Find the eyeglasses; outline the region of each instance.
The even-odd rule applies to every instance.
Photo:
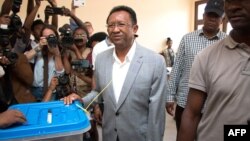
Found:
[[[119,22],[117,23],[113,23],[107,24],[107,28],[110,29],[114,29],[115,27],[122,28],[127,27],[125,26],[130,26],[130,24],[126,23]]]

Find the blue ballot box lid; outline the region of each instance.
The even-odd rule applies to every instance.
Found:
[[[5,129],[0,129],[0,140],[15,140],[21,139],[34,140],[48,138],[53,138],[63,136],[69,136],[77,134],[81,134],[89,130],[91,127],[89,120],[85,112],[80,109],[76,104],[80,105],[81,104],[77,101],[70,105],[64,105],[63,101],[55,101],[51,102],[32,103],[24,104],[19,104],[11,106],[9,109],[15,109],[19,110],[26,116],[27,122],[24,124],[15,125]]]

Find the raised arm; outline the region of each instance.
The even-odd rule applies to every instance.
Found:
[[[33,9],[29,15],[27,15],[25,20],[24,25],[25,32],[30,32],[31,34],[31,26],[33,22],[38,11],[41,4],[41,1],[39,0],[35,0],[36,2],[36,4],[33,8]]]
[[[31,13],[34,7],[34,0],[28,0],[27,7],[26,15],[27,15],[28,17],[29,13]]]
[[[13,0],[5,0],[3,3],[2,8],[1,6],[1,11],[0,15],[9,14],[12,8],[12,6]]]
[[[51,24],[56,27],[57,30],[58,26],[58,15],[54,14],[52,17],[52,21]],[[48,1],[52,7],[57,7],[57,5],[56,0],[48,0]]]
[[[65,11],[64,15],[67,16],[69,16],[71,19],[72,20],[80,27],[85,27],[85,26],[81,19],[78,18],[75,14],[75,10],[71,10],[71,11],[67,8],[66,7],[64,13]]]

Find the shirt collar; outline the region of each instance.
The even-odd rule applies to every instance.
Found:
[[[238,47],[243,47],[241,48],[247,47],[248,49],[248,46],[244,43],[239,43],[234,40],[231,36],[231,32],[228,37],[224,40],[227,40],[225,41],[226,47],[231,48],[229,49],[234,49]]]
[[[105,41],[108,46],[113,46],[113,45],[108,37],[106,37]]]
[[[117,63],[118,62],[122,64],[127,62],[131,62],[135,54],[136,46],[136,42],[134,41],[132,45],[132,46],[129,51],[126,55],[125,57],[125,61],[122,63],[118,58],[115,52],[115,50],[114,48],[113,55],[114,59]]]
[[[237,48],[236,47],[240,44],[235,41],[233,39],[230,34],[225,40],[226,47],[227,47],[231,49]]]
[[[214,37],[209,38],[210,40],[215,39],[219,39],[222,35],[223,34],[219,31],[221,30],[219,30],[216,35],[212,36]],[[198,29],[198,34],[199,36],[203,36],[207,38],[204,33],[203,30],[204,29],[200,29],[199,31]]]

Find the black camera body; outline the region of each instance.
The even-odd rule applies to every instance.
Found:
[[[59,32],[61,33],[62,39],[61,37],[61,42],[60,42],[62,47],[67,48],[71,47],[74,43],[74,39],[72,31],[70,28],[59,28]]]
[[[15,14],[19,12],[20,11],[20,7],[22,3],[22,0],[14,0],[12,6],[12,12]]]
[[[21,19],[18,15],[14,14],[13,13],[10,17],[10,19],[11,21],[9,26],[8,27],[11,33],[18,32],[21,27],[22,29],[22,23]]]
[[[58,44],[58,40],[56,36],[52,34],[50,35],[46,38],[47,40],[48,45],[51,47],[56,47]]]
[[[13,34],[13,32],[17,32],[22,26],[22,23],[21,18],[16,14],[20,11],[21,3],[22,5],[22,0],[13,0],[12,9],[13,14],[10,16],[11,21],[9,27],[10,30]]]
[[[74,38],[74,43],[78,44],[79,43],[83,42],[83,39],[81,38]]]
[[[61,85],[65,85],[69,84],[70,81],[69,76],[70,75],[64,74],[63,75],[59,75],[57,78],[58,80],[58,84]]]
[[[63,15],[64,13],[64,11],[65,7],[56,7],[46,6],[45,10],[45,14],[46,13],[49,15]]]
[[[12,9],[13,14],[10,17],[10,25],[9,25],[4,28],[1,27],[0,30],[0,50],[1,56],[5,56],[10,62],[10,65],[16,63],[17,59],[18,59],[18,55],[16,53],[12,52],[11,53],[11,48],[12,48],[10,43],[10,39],[13,34],[18,32],[21,27],[22,29],[22,23],[21,19],[17,14],[20,10],[20,5],[22,4],[22,0],[13,0]]]
[[[10,43],[10,38],[9,40],[10,33],[9,29],[4,29],[0,28],[0,46],[3,48],[7,47]]]
[[[10,61],[10,65],[13,64],[15,64],[18,58],[18,55],[16,53],[12,52],[11,51],[10,49],[6,47],[6,48],[3,49],[3,56],[4,56]]]
[[[92,69],[92,64],[90,64],[89,60],[85,59],[76,59],[78,60],[73,60],[71,61],[71,65],[72,69],[78,72],[85,72]]]
[[[10,62],[10,64],[14,64],[17,60],[18,59],[18,55],[16,53],[12,52],[11,51],[10,41],[9,36],[11,35],[9,35],[10,33],[8,29],[1,29],[0,27],[0,50],[1,56],[5,56]]]
[[[70,94],[71,91],[70,86],[70,82],[69,75],[65,74],[63,74],[58,76],[57,77],[58,81],[58,85],[56,87],[56,99],[60,99]]]

